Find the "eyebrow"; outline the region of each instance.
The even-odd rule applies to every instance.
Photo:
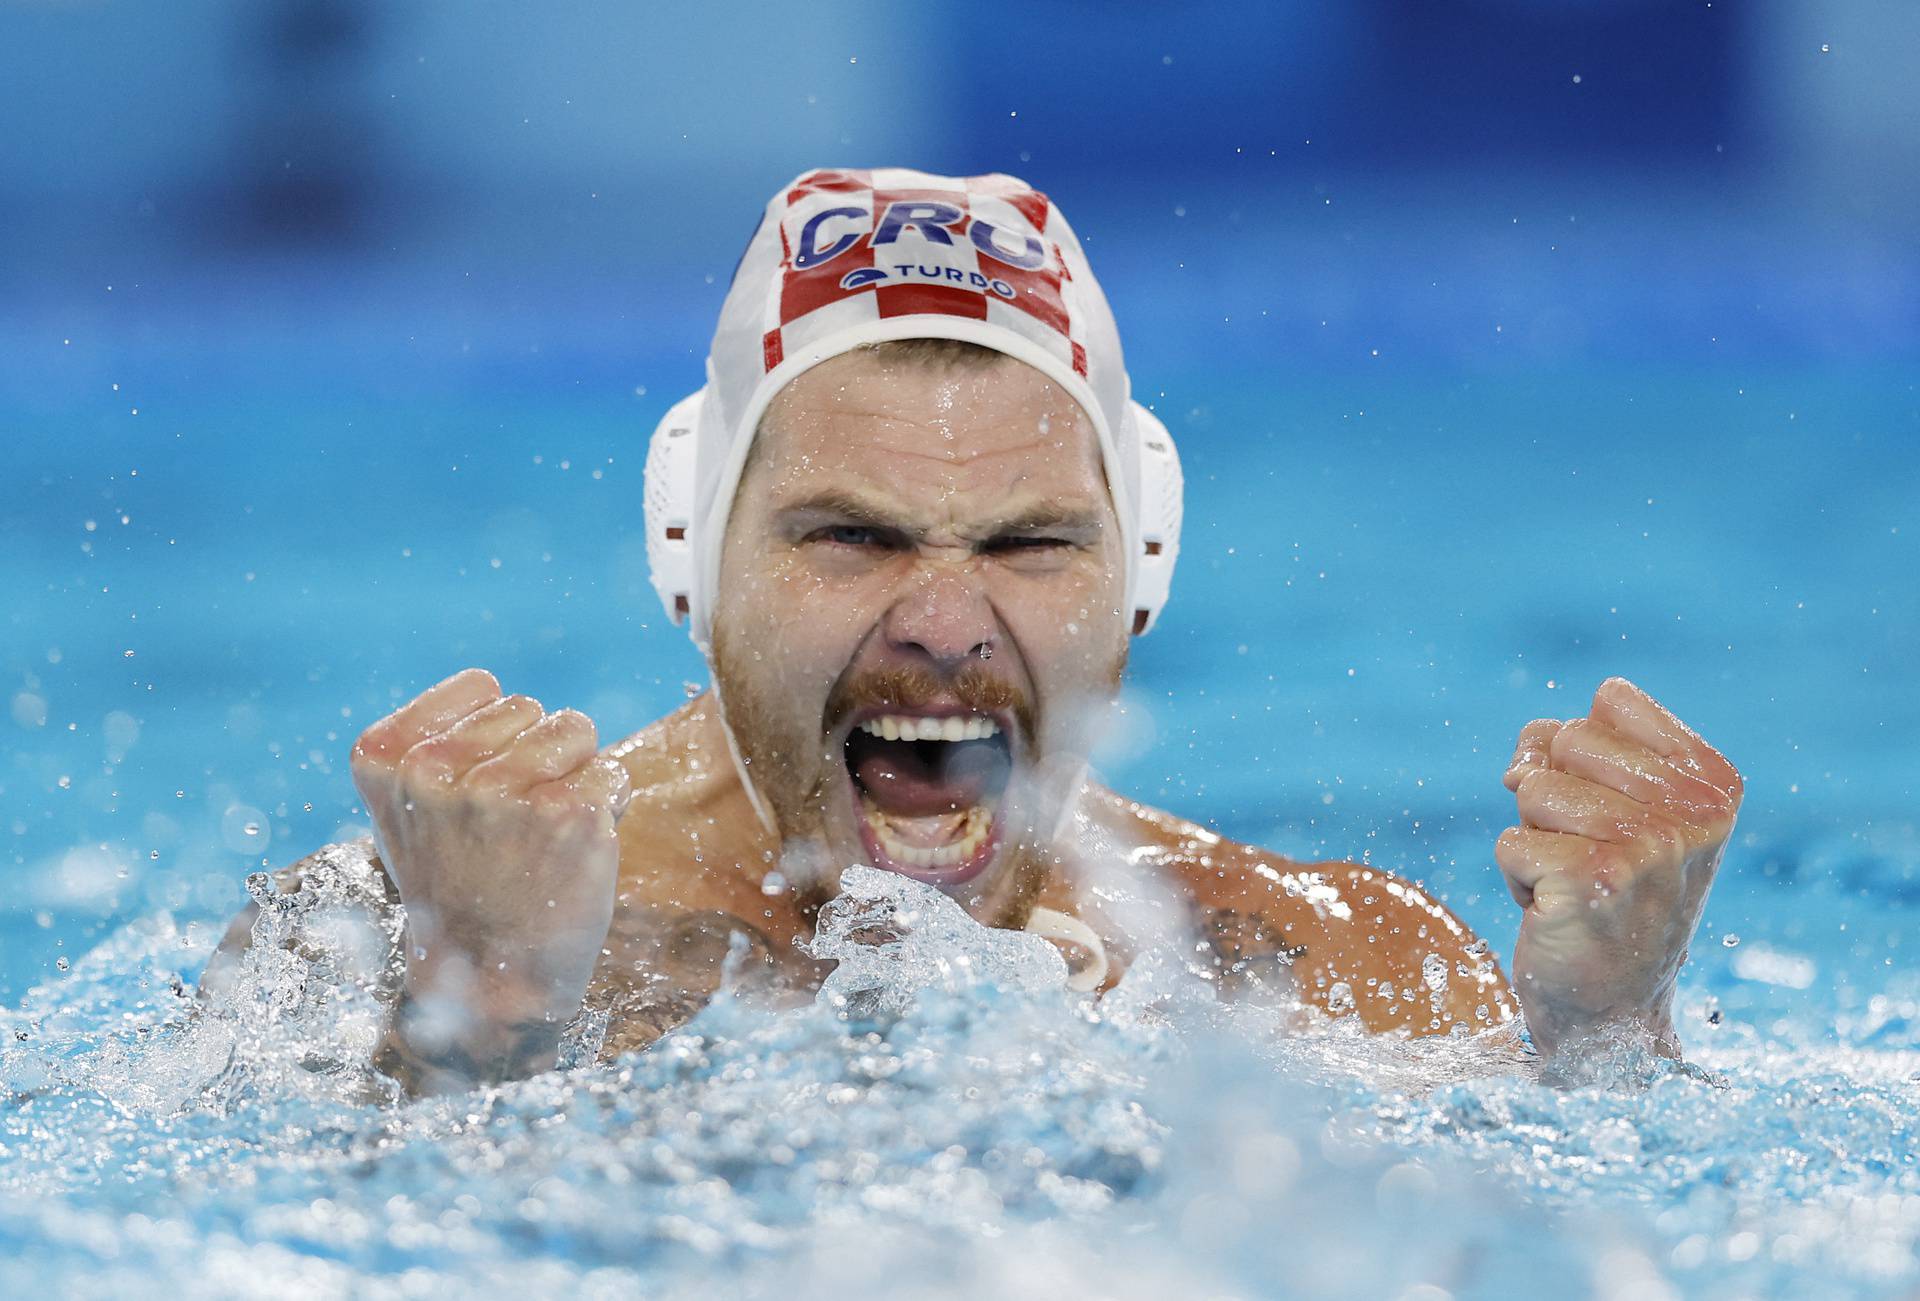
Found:
[[[845,490],[831,488],[778,508],[776,517],[787,522],[829,519],[864,526],[910,533],[918,531],[901,520],[896,511],[875,498]],[[1104,527],[1104,515],[1097,509],[1044,500],[1011,515],[987,523],[986,532],[993,535],[1034,533],[1045,529],[1082,533],[1097,533]]]

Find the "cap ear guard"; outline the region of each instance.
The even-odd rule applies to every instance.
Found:
[[[696,469],[701,410],[705,394],[704,388],[672,406],[651,436],[644,475],[644,522],[652,583],[672,623],[685,625],[692,610],[699,569],[691,532],[696,505]],[[1134,544],[1140,551],[1133,557],[1129,628],[1137,636],[1150,630],[1167,602],[1179,549],[1183,512],[1183,476],[1175,444],[1163,423],[1143,405],[1130,403],[1131,433],[1139,445],[1141,470]]]
[[[644,523],[651,581],[672,623],[684,625],[690,614],[697,573],[696,557],[691,538],[692,517],[696,507],[696,460],[697,432],[705,391],[704,387],[671,407],[651,436],[644,474]]]
[[[1130,412],[1140,452],[1140,473],[1136,536],[1139,553],[1134,558],[1131,597],[1130,631],[1137,636],[1150,630],[1167,602],[1179,550],[1183,515],[1183,475],[1176,447],[1165,425],[1139,402],[1131,402]]]

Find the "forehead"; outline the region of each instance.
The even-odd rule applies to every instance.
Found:
[[[775,498],[850,481],[915,496],[996,493],[1043,498],[1068,496],[1104,502],[1107,496],[1096,433],[1088,415],[1072,397],[1035,368],[1008,356],[975,366],[901,359],[856,350],[830,359],[796,377],[776,397],[763,420],[748,475]]]

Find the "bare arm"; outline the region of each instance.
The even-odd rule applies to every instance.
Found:
[[[606,938],[618,852],[613,826],[628,797],[624,769],[595,755],[593,725],[577,713],[549,714],[527,697],[502,697],[490,675],[470,670],[441,684],[363,733],[353,755],[353,775],[376,825],[379,845],[331,846],[276,875],[277,894],[258,899],[234,920],[202,977],[202,998],[215,1001],[232,993],[246,973],[248,950],[266,937],[293,950],[309,942],[297,920],[307,907],[327,899],[376,906],[387,953],[376,992],[387,1018],[373,1065],[412,1095],[461,1090],[551,1069]],[[337,871],[344,850],[354,879],[343,898]]]
[[[1490,950],[1465,924],[1417,885],[1378,868],[1352,863],[1293,864],[1249,849],[1250,862],[1223,878],[1215,874],[1198,900],[1202,934],[1217,958],[1224,993],[1281,965],[1303,1001],[1333,1016],[1355,1015],[1370,1031],[1433,1035],[1497,1027],[1514,1019],[1518,1005]]]
[[[1567,721],[1537,720],[1523,729],[1505,783],[1515,793],[1520,823],[1502,833],[1495,847],[1497,861],[1523,917],[1514,959],[1530,1033],[1548,1060],[1596,1035],[1644,1035],[1662,1056],[1682,1056],[1672,1014],[1675,986],[1740,807],[1744,780],[1724,756],[1634,684],[1614,677],[1597,688],[1588,717]]]
[[[364,732],[354,748],[352,774],[375,825],[382,861],[405,906],[404,979],[376,1064],[411,1093],[455,1091],[552,1068],[565,1028],[578,1011],[609,930],[619,854],[615,826],[631,795],[625,768],[597,754],[595,729],[586,716],[566,710],[550,713],[526,696],[503,696],[491,674],[472,669],[445,680]]]

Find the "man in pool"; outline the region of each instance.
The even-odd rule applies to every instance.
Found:
[[[1741,779],[1723,757],[1632,684],[1609,679],[1583,719],[1528,723],[1506,774],[1520,813],[1494,852],[1523,917],[1510,988],[1483,945],[1438,902],[1384,870],[1347,863],[1299,864],[1114,794],[1088,777],[1088,757],[1122,678],[1130,640],[1158,616],[1179,546],[1180,477],[1170,437],[1129,395],[1116,329],[1076,237],[1047,198],[1008,176],[953,178],[882,169],[810,172],[776,195],[736,272],[711,349],[706,387],[668,413],[648,456],[646,518],[656,587],[708,656],[714,688],[642,731],[603,750],[589,718],[509,693],[479,668],[457,673],[365,731],[352,753],[390,899],[405,904],[405,972],[376,1062],[412,1093],[459,1089],[551,1068],[564,1027],[586,1006],[608,1014],[607,1051],[644,1046],[698,1010],[730,968],[743,986],[803,997],[823,973],[799,948],[848,864],[867,864],[937,887],[987,926],[1031,929],[1061,944],[1076,988],[1110,988],[1155,930],[1180,929],[1224,997],[1278,992],[1375,1030],[1428,1034],[1502,1026],[1522,1012],[1535,1047],[1549,1059],[1597,1032],[1638,1034],[1674,1057],[1673,988],[1738,807]],[[241,918],[226,949],[244,948],[250,918]]]

